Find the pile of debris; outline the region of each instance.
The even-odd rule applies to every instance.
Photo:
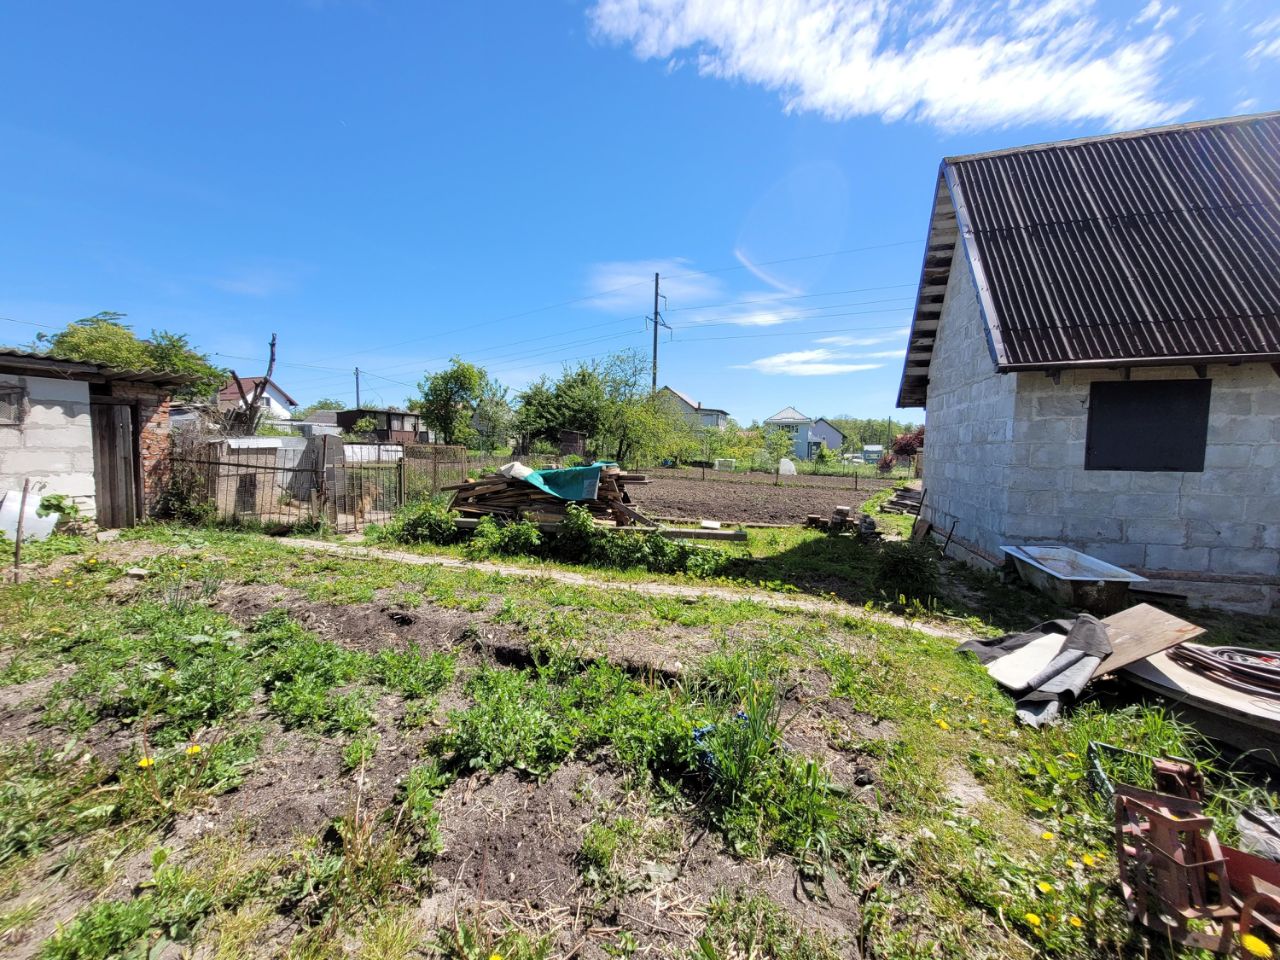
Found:
[[[610,521],[619,526],[640,525],[657,526],[632,506],[625,486],[650,483],[648,476],[626,472],[616,465],[602,465],[592,495],[566,498],[549,492],[527,478],[534,472],[518,470],[496,473],[474,480],[441,488],[453,491],[452,508],[465,517],[491,516],[509,520],[526,520],[537,523],[558,523],[564,519],[568,505],[573,503],[588,510],[598,520]],[[567,471],[540,471],[537,475],[542,477]],[[591,492],[590,483],[584,489]]]
[[[806,528],[823,530],[833,535],[837,535],[847,532],[853,533],[857,540],[867,543],[879,541],[882,536],[878,530],[874,520],[869,514],[864,513],[856,520],[852,515],[852,509],[848,506],[836,506],[830,519],[816,514],[807,515],[805,523]]]
[[[923,494],[921,490],[908,487],[898,490],[893,497],[880,507],[880,513],[904,514],[918,517],[921,507]]]

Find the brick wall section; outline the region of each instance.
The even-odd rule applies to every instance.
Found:
[[[169,417],[171,400],[170,392],[151,385],[116,381],[111,386],[111,396],[134,400],[137,404],[138,440],[143,486],[143,513],[150,516],[154,513],[158,499],[167,486],[170,475],[171,438]]]
[[[954,538],[994,562],[1001,562],[1002,524],[1007,505],[1004,473],[1012,455],[1016,386],[1014,377],[996,375],[977,298],[976,289],[962,249],[956,249],[930,370],[927,416],[927,446],[922,479],[927,494],[921,514],[945,535],[955,522]]]

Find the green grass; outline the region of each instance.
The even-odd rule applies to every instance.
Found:
[[[461,775],[509,770],[535,784],[571,761],[603,766],[622,775],[622,802],[599,805],[579,844],[582,880],[600,899],[645,885],[641,862],[674,859],[689,834],[706,829],[728,854],[798,873],[811,896],[843,886],[861,901],[863,952],[880,958],[1141,955],[1143,948],[1115,896],[1106,807],[1090,793],[1084,775],[1088,742],[1097,738],[1137,750],[1197,756],[1206,766],[1223,837],[1242,803],[1276,803],[1160,710],[1085,702],[1059,726],[1036,732],[1014,726],[1011,704],[973,660],[956,655],[951,641],[865,618],[855,605],[844,615],[781,610],[755,600],[657,597],[538,579],[307,554],[253,534],[153,527],[128,534],[165,548],[142,562],[152,573],[124,605],[110,591],[122,573],[108,546],[62,544],[48,555],[70,569],[0,588],[0,661],[16,684],[59,673],[41,706],[54,747],[10,741],[0,751],[0,893],[57,870],[98,892],[107,889],[114,867],[243,779],[285,737],[301,737],[348,772],[353,802],[335,821],[281,858],[235,845],[163,856],[132,897],[93,902],[41,948],[46,957],[107,957],[167,938],[227,958],[251,950],[271,916],[288,918],[293,956],[407,956],[421,947],[444,957],[549,956],[549,940],[466,916],[438,931],[420,930],[405,909],[419,900],[450,830],[439,801]],[[280,610],[236,624],[208,602],[221,583],[263,584],[327,603],[378,603],[409,596],[420,609],[473,610],[475,629],[503,629],[525,638],[532,663],[510,667],[410,648],[365,652],[319,638]],[[695,957],[846,956],[849,947],[800,928],[763,896],[729,892],[707,901]],[[818,575],[853,579],[849,590],[867,590],[875,556],[850,542],[799,531],[762,531],[747,544],[763,563],[798,579],[804,550],[817,562]],[[386,763],[387,710],[403,719],[395,729],[418,751],[389,803],[367,804],[351,773]],[[690,667],[679,681],[624,670],[601,659],[624,635],[670,646]],[[873,770],[873,783],[861,794],[788,740],[793,725],[818,723],[827,749]],[[124,751],[91,758],[83,736],[123,730]],[[997,619],[1039,614],[991,584]],[[30,927],[34,910],[19,900],[0,922]],[[951,596],[931,616],[974,617],[975,611]],[[608,943],[612,955],[627,956],[636,928]],[[457,706],[437,718],[436,698]],[[1142,781],[1140,764],[1124,775]]]

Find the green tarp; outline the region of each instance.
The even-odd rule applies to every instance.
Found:
[[[588,466],[533,471],[525,480],[543,491],[561,499],[573,501],[595,499],[597,495],[601,467],[614,465],[609,462],[598,462]]]

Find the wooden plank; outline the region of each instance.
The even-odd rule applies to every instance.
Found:
[[[1204,633],[1204,628],[1181,619],[1148,604],[1140,604],[1103,619],[1112,648],[1112,654],[1095,669],[1095,677],[1118,670],[1182,642],[1194,639]]]

